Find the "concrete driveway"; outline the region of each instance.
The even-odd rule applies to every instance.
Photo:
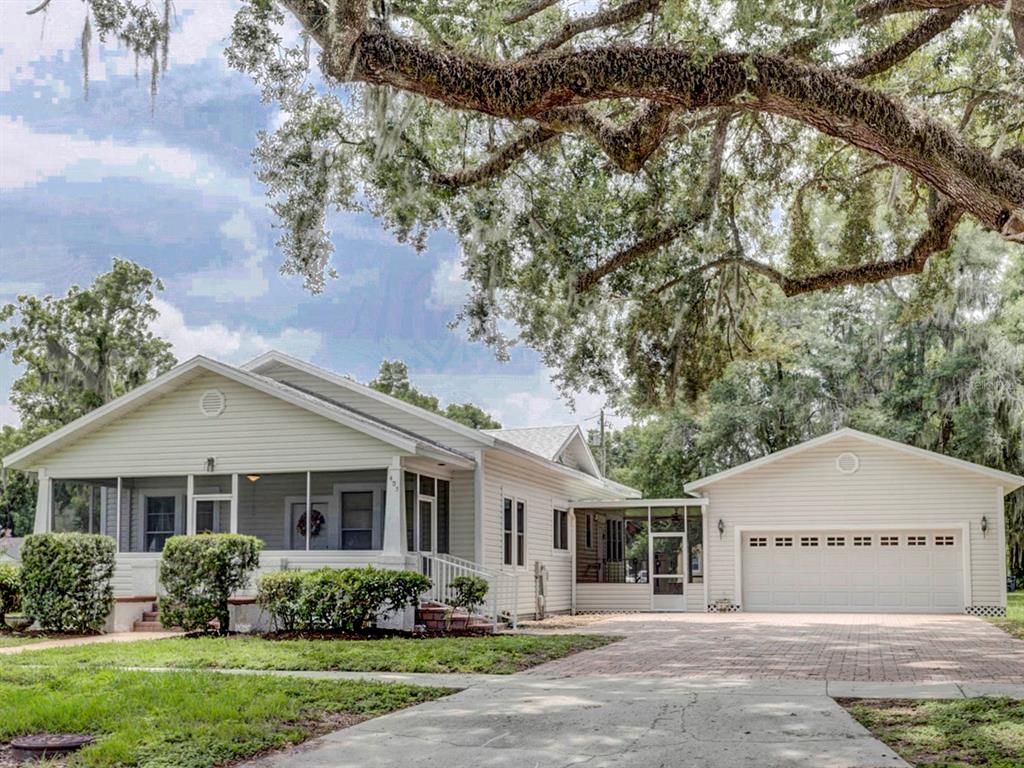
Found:
[[[451,696],[341,730],[291,750],[244,764],[250,768],[371,768],[399,766],[406,768],[550,768],[585,764],[590,768],[720,767],[853,768],[907,767],[906,763],[849,717],[816,683],[695,682],[675,679],[596,677],[550,680],[516,675],[503,682],[488,682]]]
[[[541,665],[524,674],[551,676],[644,675],[683,677],[743,678],[766,680],[822,680],[878,682],[983,681],[1014,683],[1024,682],[1024,641],[1016,640],[980,618],[959,615],[804,614],[624,614],[572,630],[578,632],[626,635],[625,641]]]

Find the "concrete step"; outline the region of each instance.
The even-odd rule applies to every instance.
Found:
[[[151,622],[159,622],[159,611],[152,610],[150,611],[143,611],[142,617],[142,621]]]
[[[140,632],[154,632],[165,631],[165,629],[162,625],[159,620],[138,620],[133,623],[133,631]]]

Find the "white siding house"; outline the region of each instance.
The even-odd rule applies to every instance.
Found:
[[[36,473],[40,481],[35,531],[81,530],[112,536],[117,546],[114,629],[128,629],[160,591],[157,576],[163,543],[170,536],[208,531],[249,533],[264,541],[260,570],[360,565],[422,570],[434,581],[430,597],[445,599],[450,578],[465,573],[481,574],[491,584],[488,613],[510,617],[573,611],[734,610],[1005,612],[1005,537],[1003,501],[1024,479],[847,429],[688,484],[686,499],[651,499],[603,477],[577,425],[478,431],[283,354],[271,351],[239,369],[199,356],[4,459],[3,466]],[[260,621],[250,590],[236,599],[246,624]]]

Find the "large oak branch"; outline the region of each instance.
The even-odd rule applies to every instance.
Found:
[[[1000,231],[1009,219],[1024,217],[1024,171],[977,148],[944,123],[885,94],[873,90],[849,78],[810,65],[771,55],[728,53],[703,56],[672,48],[608,47],[551,54],[505,63],[477,59],[449,50],[438,50],[386,33],[367,32],[357,38],[358,54],[353,63],[349,46],[338,52],[330,49],[322,63],[331,77],[389,85],[435,99],[449,106],[515,120],[536,117],[552,109],[612,98],[642,98],[685,111],[727,105],[768,112],[801,122],[876,155],[915,174],[988,227]]]

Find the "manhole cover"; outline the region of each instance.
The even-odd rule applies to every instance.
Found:
[[[68,754],[90,744],[95,740],[92,736],[77,734],[34,734],[13,739],[10,743],[14,758],[19,761],[35,760]]]

